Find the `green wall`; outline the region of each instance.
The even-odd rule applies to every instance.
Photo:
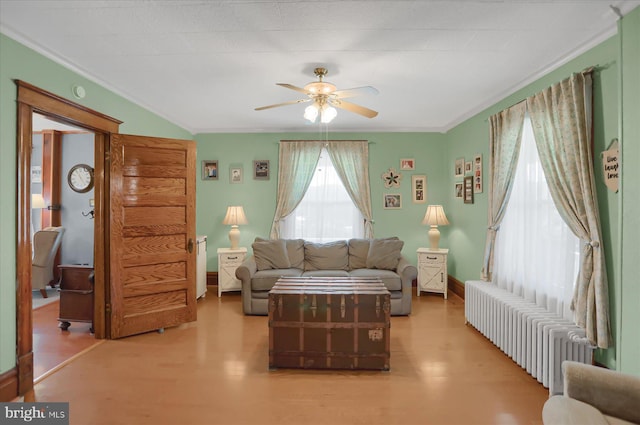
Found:
[[[620,23],[622,38],[623,75],[622,82],[622,103],[623,107],[622,122],[622,189],[622,203],[620,235],[622,240],[621,249],[622,254],[621,269],[621,290],[614,302],[621,307],[617,311],[618,321],[620,328],[616,338],[619,354],[619,370],[640,375],[640,332],[637,327],[640,322],[640,267],[638,241],[640,241],[640,39],[640,6],[625,17]]]
[[[16,86],[13,80],[19,79],[125,122],[119,127],[122,133],[190,139],[192,135],[187,131],[63,67],[0,33],[0,201],[2,205],[0,209],[0,373],[7,371],[15,366],[16,343],[16,313],[15,309],[16,279],[16,178],[17,174],[16,127],[17,114],[16,109]],[[70,88],[76,84],[82,85],[88,94],[81,100],[74,100]]]
[[[276,206],[278,150],[280,140],[325,140],[321,132],[309,133],[225,134],[199,134],[195,136],[198,146],[198,163],[200,168],[202,160],[219,160],[219,177],[217,181],[197,179],[197,234],[208,235],[208,271],[218,270],[216,248],[229,246],[228,235],[229,227],[221,224],[228,205],[243,205],[249,225],[240,226],[241,236],[240,245],[250,248],[255,236],[268,237]],[[411,261],[416,262],[416,250],[427,243],[427,228],[420,224],[426,210],[426,204],[414,204],[411,200],[411,174],[423,174],[427,176],[427,203],[445,203],[449,190],[442,182],[446,179],[446,165],[442,162],[446,149],[446,136],[438,133],[330,133],[331,140],[368,140],[370,155],[369,165],[375,237],[399,236],[405,243],[403,252]],[[270,160],[271,180],[253,180],[252,170],[253,160]],[[404,176],[398,189],[385,188],[380,175],[392,166]],[[384,193],[400,193],[402,197],[402,210],[386,210],[381,206]],[[243,184],[229,184],[229,166],[243,166]],[[400,158],[414,158],[416,166],[413,171],[400,171]]]

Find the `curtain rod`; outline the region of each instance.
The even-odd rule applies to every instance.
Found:
[[[606,69],[610,66],[606,65],[602,67],[599,65],[593,65],[575,73],[584,74],[591,74],[602,69]],[[508,109],[514,107],[514,106],[526,101],[526,98],[524,99],[516,102],[507,107],[504,108],[500,111],[490,115],[489,117],[485,118],[484,122],[488,122],[491,116],[495,115],[498,113]]]

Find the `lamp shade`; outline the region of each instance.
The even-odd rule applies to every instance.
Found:
[[[42,194],[37,194],[33,193],[31,197],[32,197],[31,202],[31,208],[34,209],[42,209],[46,208],[46,204]]]
[[[442,205],[429,205],[423,219],[422,224],[427,225],[448,225],[450,224],[446,216]]]
[[[229,206],[227,210],[226,215],[223,221],[223,224],[228,225],[241,225],[248,224],[244,211],[242,206]]]

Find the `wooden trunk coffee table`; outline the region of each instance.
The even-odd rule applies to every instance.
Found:
[[[389,370],[390,346],[390,294],[379,278],[283,278],[279,279],[269,293],[269,369],[284,368],[337,369],[362,369]]]

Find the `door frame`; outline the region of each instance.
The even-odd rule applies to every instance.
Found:
[[[22,396],[33,390],[33,352],[32,293],[31,273],[32,263],[31,248],[31,165],[32,143],[32,114],[37,113],[53,120],[83,128],[94,132],[95,219],[94,234],[94,322],[95,338],[100,339],[109,338],[109,324],[107,308],[108,294],[109,224],[109,192],[108,188],[109,174],[109,146],[110,134],[118,132],[121,121],[103,114],[20,80],[14,80],[17,86],[17,227],[16,254],[17,258],[16,327],[16,362],[17,396]]]

